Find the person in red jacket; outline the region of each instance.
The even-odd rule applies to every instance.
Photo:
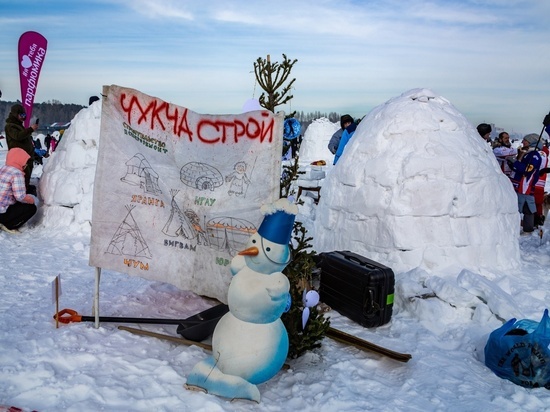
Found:
[[[26,193],[25,179],[24,170],[30,157],[26,151],[17,147],[8,151],[6,158],[6,164],[0,168],[0,229],[12,233],[16,233],[18,228],[28,221],[36,213],[39,202],[35,196]]]
[[[546,142],[542,147],[540,153],[542,157],[542,161],[539,174],[539,179],[535,185],[535,202],[537,210],[535,217],[535,226],[543,226],[545,222],[546,216],[544,212],[544,201],[545,189],[547,177],[547,171],[550,166],[550,151]],[[546,125],[545,128],[546,133],[550,136],[550,125]]]

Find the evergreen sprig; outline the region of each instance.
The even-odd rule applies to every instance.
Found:
[[[293,241],[291,248],[293,258],[283,271],[290,281],[290,291],[292,302],[290,310],[282,316],[282,320],[287,330],[290,344],[289,353],[289,358],[297,358],[307,351],[321,346],[321,342],[330,326],[330,321],[315,307],[310,308],[309,318],[304,330],[302,326],[302,315],[304,308],[303,298],[304,290],[312,290],[313,274],[316,264],[315,259],[316,253],[309,242],[314,239],[307,236],[307,231],[300,221],[296,221],[293,228]]]
[[[283,271],[290,283],[291,307],[281,318],[287,330],[290,344],[288,357],[296,358],[310,350],[319,347],[330,325],[330,321],[316,307],[310,308],[310,317],[304,329],[302,325],[302,314],[304,309],[303,296],[304,290],[312,290],[313,274],[316,267],[315,257],[316,253],[312,248],[311,242],[314,238],[307,236],[307,231],[301,222],[295,221],[293,228],[293,241],[291,245],[292,259]],[[264,91],[259,99],[260,105],[274,113],[276,107],[290,101],[293,97],[289,92],[296,79],[292,79],[287,85],[283,87],[288,78],[297,59],[292,61],[283,53],[283,63],[272,63],[269,58],[265,59],[258,58],[254,65],[254,70],[257,82]],[[298,156],[295,156],[292,162],[283,165],[280,183],[280,198],[294,195],[293,183],[297,180],[299,175],[304,173],[299,170]],[[294,116],[295,112],[288,117]]]

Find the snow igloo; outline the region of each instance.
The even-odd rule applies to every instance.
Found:
[[[314,161],[323,160],[329,165],[332,165],[334,156],[328,149],[328,144],[332,136],[340,127],[339,122],[335,123],[324,117],[314,120],[306,129],[303,140],[300,146],[299,153],[299,160],[301,164],[308,164]]]
[[[510,181],[501,171],[489,145],[485,143],[471,124],[449,101],[427,89],[413,89],[375,108],[362,120],[337,165],[333,167],[325,180],[315,222],[315,235],[313,246],[317,252],[336,250],[350,250],[391,267],[394,271],[403,272],[419,267],[430,273],[452,274],[461,269],[497,271],[519,267],[519,245],[518,241],[520,216],[517,210],[517,198]]]

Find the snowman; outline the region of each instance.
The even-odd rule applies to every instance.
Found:
[[[240,252],[232,259],[230,269],[233,277],[228,290],[228,299],[229,312],[221,318],[214,331],[212,342],[212,356],[198,363],[187,377],[186,388],[191,389],[199,389],[222,397],[247,399],[260,402],[260,394],[256,385],[265,382],[274,376],[282,367],[288,354],[289,342],[287,332],[279,316],[290,307],[289,281],[282,271],[291,260],[289,245],[295,217],[298,212],[298,207],[287,199],[280,199],[274,203],[261,207],[264,218],[257,232],[250,237],[244,250]]]

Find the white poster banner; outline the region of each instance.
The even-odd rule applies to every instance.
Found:
[[[260,212],[261,205],[275,201],[279,196],[284,114],[261,110],[235,115],[210,115],[200,114],[129,88],[104,85],[99,152],[94,187],[90,265],[172,284],[181,289],[212,297],[224,302],[231,277],[228,265],[235,254],[243,248],[250,235],[255,232],[263,217]]]

